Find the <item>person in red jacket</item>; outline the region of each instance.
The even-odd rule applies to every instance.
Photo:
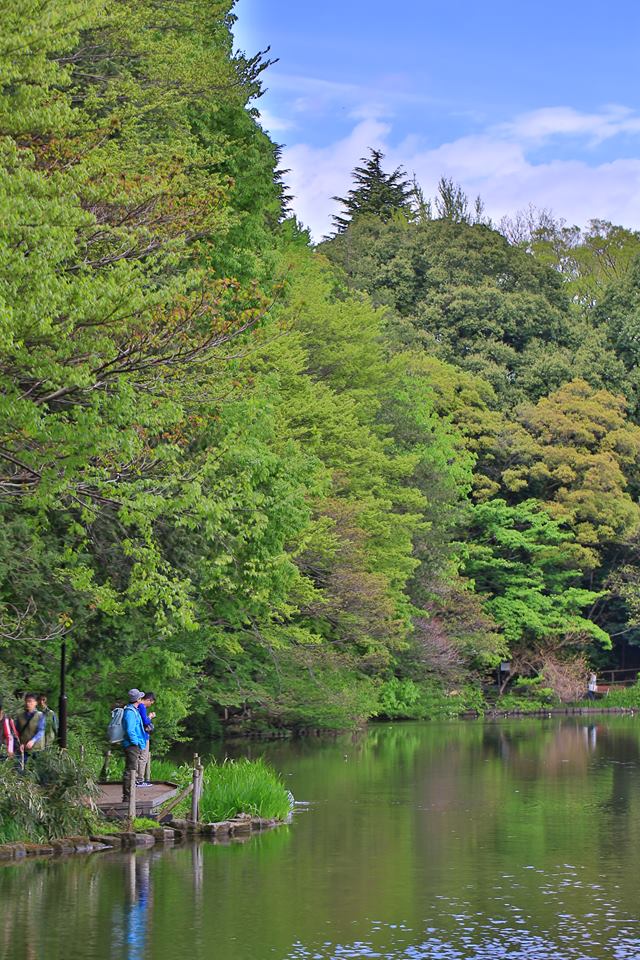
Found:
[[[4,750],[9,757],[14,756],[19,740],[19,735],[12,717],[5,716],[2,703],[0,701],[0,758],[4,758]]]

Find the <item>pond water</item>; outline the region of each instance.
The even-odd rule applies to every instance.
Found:
[[[292,824],[229,846],[197,844],[172,849],[35,862],[0,867],[0,957],[26,960],[322,960],[375,957],[393,960],[605,960],[640,959],[640,719],[607,716],[594,718],[374,726],[361,735],[333,740],[238,747],[236,753],[266,756],[282,772],[296,798],[310,805],[297,808]]]

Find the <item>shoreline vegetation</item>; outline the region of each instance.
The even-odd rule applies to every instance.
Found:
[[[132,833],[147,833],[157,828],[177,829],[180,835],[206,835],[212,837],[244,836],[254,830],[285,823],[290,815],[292,803],[290,795],[277,773],[262,760],[230,760],[223,763],[207,762],[204,766],[199,821],[196,825],[189,820],[190,802],[188,797],[172,810],[169,824],[162,824],[163,812],[162,806],[153,818],[136,818],[132,827],[125,821],[108,820],[101,816],[94,803],[99,792],[97,756],[89,759],[53,749],[31,762],[25,772],[18,771],[15,764],[8,760],[0,768],[0,860],[5,846],[7,856],[21,855],[21,850],[12,844],[32,845],[34,852],[39,845],[63,852],[71,845],[68,837],[84,837],[86,841],[74,843],[84,852],[93,852],[100,836],[128,836]],[[156,759],[153,763],[155,779],[167,779],[181,786],[186,785],[191,777],[192,767]]]

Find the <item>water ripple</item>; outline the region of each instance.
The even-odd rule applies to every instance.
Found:
[[[462,898],[438,897],[436,911],[422,930],[411,930],[406,924],[371,921],[368,937],[348,943],[325,942],[312,946],[296,942],[284,960],[364,960],[372,957],[387,960],[508,960],[640,960],[640,921],[627,915],[615,904],[598,895],[602,885],[581,883],[578,876],[580,868],[565,864],[546,876],[539,889],[556,901],[554,930],[543,930],[528,916],[524,906],[514,901],[523,889],[512,876],[503,876],[504,888],[498,883],[492,893],[493,915],[475,911],[471,904]],[[578,914],[566,904],[573,891],[594,893],[588,912]],[[544,873],[531,865],[522,869]]]

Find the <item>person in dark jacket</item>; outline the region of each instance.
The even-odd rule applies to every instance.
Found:
[[[15,724],[19,738],[19,748],[25,763],[33,753],[43,749],[45,738],[45,719],[43,714],[37,710],[37,699],[35,693],[27,693],[24,698],[24,709],[18,712],[15,718]]]
[[[140,756],[147,743],[141,716],[138,710],[138,706],[144,697],[144,693],[136,688],[132,688],[128,694],[128,705],[124,708],[123,719],[124,737],[122,743],[125,755],[125,769],[123,781],[123,803],[128,803],[131,793],[132,781],[135,780]]]

